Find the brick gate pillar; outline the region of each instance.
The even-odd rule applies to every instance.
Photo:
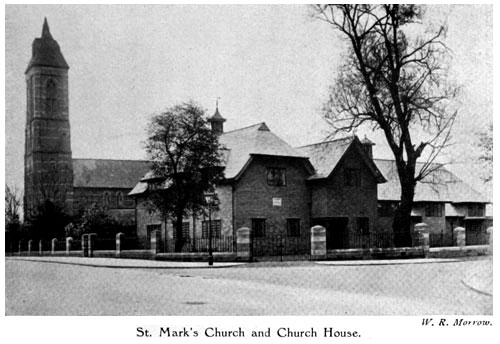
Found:
[[[116,257],[120,257],[122,248],[122,241],[124,237],[124,233],[120,233],[122,232],[116,234],[116,240],[115,255]]]
[[[427,258],[429,257],[430,242],[429,237],[429,228],[427,224],[425,223],[419,223],[415,225],[416,241],[415,246],[419,246],[423,248],[424,257]]]
[[[462,247],[466,245],[466,233],[465,228],[461,227],[457,227],[453,230],[454,232],[455,241],[454,245],[460,247]]]
[[[66,240],[66,255],[69,255],[71,250],[72,241],[73,241],[72,237],[67,237]]]
[[[93,257],[96,243],[97,234],[95,233],[92,233],[88,234],[88,255],[89,257]]]
[[[326,259],[327,254],[326,243],[326,231],[325,227],[321,226],[315,226],[311,228],[311,238],[310,236],[311,244],[311,259],[313,260],[322,259]]]
[[[253,261],[252,243],[252,239],[250,229],[246,227],[242,227],[237,230],[237,236],[236,240],[237,246],[237,259],[245,261]]]
[[[151,254],[155,255],[160,252],[161,236],[161,232],[160,230],[156,230],[152,232],[151,233]]]

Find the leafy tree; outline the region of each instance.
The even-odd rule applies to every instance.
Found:
[[[68,224],[65,228],[65,232],[66,236],[70,236],[79,237],[84,234],[95,233],[101,238],[114,238],[118,232],[128,232],[124,229],[130,227],[125,224],[119,222],[115,217],[111,215],[106,207],[100,204],[94,203],[84,209],[82,214],[74,221]],[[124,234],[130,234],[129,232]]]
[[[159,212],[163,219],[169,219],[173,221],[177,239],[175,246],[175,251],[181,251],[184,241],[182,234],[182,221],[185,216],[198,214],[206,209],[206,205],[204,195],[223,177],[221,165],[220,147],[217,136],[210,128],[205,117],[205,111],[191,101],[174,106],[153,117],[147,129],[148,138],[146,142],[146,149],[152,163],[152,177],[149,181],[150,188],[147,194],[147,205],[151,209]]]
[[[349,48],[348,55],[335,83],[331,88],[330,97],[325,106],[325,117],[335,133],[352,132],[364,124],[382,130],[395,159],[401,188],[401,199],[394,216],[393,230],[400,233],[398,245],[407,245],[411,243],[410,230],[410,216],[417,183],[442,165],[433,163],[442,150],[449,145],[450,133],[456,114],[452,109],[450,101],[458,94],[458,88],[446,82],[447,73],[445,65],[450,55],[442,40],[446,29],[443,25],[433,31],[429,28],[422,34],[417,33],[422,15],[422,7],[414,5],[315,5],[316,16],[326,22],[346,39]],[[425,162],[417,164],[417,159],[426,157]]]

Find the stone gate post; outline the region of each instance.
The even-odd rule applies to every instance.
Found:
[[[87,257],[88,255],[88,242],[87,237],[88,239],[88,234],[83,234],[81,240],[82,249],[82,253],[83,257]]]
[[[156,230],[152,232],[151,233],[151,254],[155,255],[160,252],[161,236],[161,232],[160,230]]]
[[[326,242],[326,231],[325,227],[321,226],[315,226],[311,228],[311,238],[310,236],[311,244],[311,259],[313,260],[322,259],[326,259],[327,255]]]
[[[28,242],[28,255],[31,255],[32,246],[33,240],[30,239]]]
[[[42,240],[39,240],[39,255],[41,256],[43,252],[43,245]]]
[[[251,233],[250,229],[246,227],[242,227],[237,230],[237,236],[236,240],[237,248],[236,246],[237,254],[237,258],[240,260],[252,262],[253,258],[252,245],[252,240]]]
[[[120,257],[122,248],[122,241],[124,237],[124,233],[120,233],[122,232],[116,234],[116,240],[115,255],[116,257]]]
[[[425,223],[419,223],[415,225],[415,229],[414,229],[417,237],[416,240],[415,246],[419,246],[423,248],[424,257],[427,258],[429,257],[430,244],[429,235],[429,229],[427,224]]]
[[[69,255],[71,250],[72,241],[73,241],[72,237],[67,237],[66,240],[66,255]]]
[[[93,258],[95,247],[97,235],[96,233],[91,233],[89,234],[88,235],[88,256]]]
[[[454,245],[460,247],[466,246],[466,233],[465,228],[461,227],[457,227],[453,230],[454,232],[455,241]]]
[[[56,238],[53,238],[51,242],[51,254],[54,254],[55,252],[55,247],[58,241]]]

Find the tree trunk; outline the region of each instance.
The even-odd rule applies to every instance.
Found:
[[[394,215],[393,226],[393,231],[395,235],[394,239],[394,243],[396,247],[408,247],[412,246],[411,225],[411,211],[412,211],[415,187],[412,183],[406,183],[402,181],[401,183],[401,200],[399,205],[396,210]]]
[[[183,215],[182,213],[178,213],[176,217],[175,226],[176,237],[175,244],[175,252],[181,252],[184,244],[183,231]]]

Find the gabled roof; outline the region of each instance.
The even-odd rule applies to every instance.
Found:
[[[148,171],[150,167],[150,162],[138,160],[118,160],[96,159],[73,159],[73,187],[96,188],[130,188],[136,184]]]
[[[293,148],[287,143],[270,131],[266,124],[262,122],[248,127],[224,133],[219,138],[220,142],[228,151],[224,152],[225,178],[230,179],[239,177],[251,160],[252,156],[257,155],[278,156],[283,157],[302,158],[307,160],[307,156],[299,152]]]
[[[48,26],[47,19],[45,18],[43,26],[41,38],[36,38],[32,45],[32,56],[27,68],[26,71],[27,73],[31,67],[36,66],[57,67],[56,68],[70,69],[62,54],[59,46],[57,42],[53,39]]]
[[[352,136],[344,138],[295,148],[309,158],[312,164],[315,169],[316,173],[307,179],[314,180],[328,178],[338,168],[339,164],[346,154],[351,149],[357,149],[362,159],[379,184],[385,182],[383,175],[364,150],[360,141],[356,136]]]
[[[414,200],[416,202],[441,202],[464,203],[468,202],[481,203],[489,203],[488,199],[442,166],[434,165],[435,171],[433,172],[422,181],[417,183]],[[400,200],[400,190],[399,179],[396,165],[394,160],[373,159],[375,163],[386,178],[388,182],[379,186],[378,191],[378,200],[395,201]],[[420,162],[417,166],[417,172],[423,166]]]

